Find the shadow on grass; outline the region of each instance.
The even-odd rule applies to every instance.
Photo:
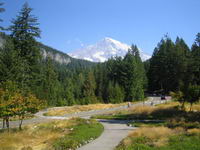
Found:
[[[125,120],[154,120],[158,119],[159,120],[163,120],[173,118],[176,116],[180,116],[184,115],[185,112],[181,110],[177,107],[172,107],[168,108],[156,109],[151,112],[146,111],[144,112],[138,112],[140,113],[135,112],[131,113],[131,112],[127,114],[120,113],[112,115],[113,114],[107,115],[100,115],[94,116],[94,118],[101,119],[108,119]]]
[[[196,128],[200,128],[200,112],[189,112],[182,110],[177,106],[172,106],[174,107],[158,108],[154,109],[151,111],[133,112],[125,112],[127,113],[120,112],[116,114],[100,115],[93,117],[96,118],[101,119],[105,119],[112,120],[108,123],[115,123],[113,120],[121,120],[121,123],[125,123],[124,122],[132,124],[134,126],[166,126],[171,128],[182,127],[186,129]],[[128,121],[123,121],[126,120]]]

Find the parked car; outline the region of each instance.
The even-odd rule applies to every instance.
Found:
[[[165,95],[161,95],[161,100],[166,100],[166,99]]]

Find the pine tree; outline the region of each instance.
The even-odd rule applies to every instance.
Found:
[[[195,43],[192,46],[191,57],[190,64],[189,69],[190,67],[190,71],[191,77],[190,75],[191,81],[191,82],[193,85],[197,84],[195,85],[200,85],[200,33],[198,33],[196,37]]]
[[[74,83],[73,88],[74,86],[74,92],[73,90],[74,94],[74,98],[78,101],[76,102],[79,103],[79,101],[82,97],[82,89],[84,82],[85,79],[83,78],[85,78],[83,74],[84,73],[80,73],[76,76],[75,74],[74,76],[75,78],[73,82]]]
[[[107,92],[108,92],[108,96],[107,99],[108,97],[108,102],[111,103],[119,103],[123,102],[124,98],[124,92],[122,88],[120,87],[118,83],[115,83],[114,85],[114,83],[110,81],[108,85]]]
[[[104,72],[103,67],[104,67],[103,64],[98,64],[94,70],[95,79],[96,85],[96,89],[95,93],[97,94],[95,94],[100,102],[104,101],[103,100],[104,86],[103,84],[105,83],[104,80],[104,74],[103,70]]]
[[[5,11],[5,9],[1,7],[1,6],[5,4],[1,2],[0,3],[0,13],[1,13]],[[5,30],[4,29],[1,25],[0,28],[1,30]],[[1,20],[0,18],[0,22],[3,22],[2,18]]]
[[[94,103],[98,102],[97,101],[95,94],[96,85],[94,75],[92,71],[90,71],[86,74],[86,78],[85,81],[83,85],[83,90],[82,88],[83,92],[83,99],[85,104]]]
[[[38,77],[40,73],[39,65],[41,60],[41,56],[40,52],[36,38],[40,37],[40,31],[38,27],[37,18],[32,15],[31,14],[32,10],[28,5],[28,3],[25,3],[22,8],[19,14],[16,18],[16,19],[11,20],[13,25],[10,26],[11,36],[13,38],[14,48],[16,50],[18,57],[18,64],[15,64],[19,66],[19,73],[18,81],[23,91],[26,91],[31,89],[34,90],[38,81],[36,80]]]
[[[175,45],[170,38],[166,36],[164,40],[163,38],[161,41],[155,49],[152,57],[150,61],[150,66],[148,74],[149,83],[149,87],[150,91],[154,91],[167,93],[168,92],[175,88],[175,84],[174,80],[175,70],[174,66],[176,62],[176,61],[173,54],[175,50]]]
[[[125,68],[124,85],[123,83],[126,95],[125,93],[125,100],[129,101],[138,100],[142,100],[144,97],[144,87],[145,73],[143,64],[139,55],[139,51],[136,45],[132,45],[131,49],[128,52],[124,59],[124,67],[122,68]]]
[[[58,82],[58,78],[57,74],[54,69],[52,61],[53,60],[49,57],[48,56],[45,63],[44,76],[43,87],[44,91],[43,89],[44,94],[43,97],[47,101],[49,105],[54,106],[57,104],[58,99],[57,94],[58,94],[57,91],[57,87],[59,83]]]
[[[189,82],[188,73],[188,69],[190,58],[190,50],[186,43],[185,42],[182,38],[177,37],[175,44],[175,51],[173,55],[175,63],[174,64],[174,82],[177,83],[173,86],[176,87],[172,90],[177,91],[183,91],[188,87],[190,80]]]
[[[0,80],[1,84],[2,82],[11,81],[15,81],[18,75],[17,76],[18,72],[18,68],[19,69],[17,64],[18,64],[17,54],[16,53],[13,49],[14,49],[14,46],[11,40],[12,39],[6,38],[5,42],[2,48],[0,48],[0,78],[1,76]]]
[[[65,85],[64,92],[65,93],[64,96],[65,101],[68,106],[71,106],[75,104],[74,93],[73,85],[71,80],[70,79],[66,79],[65,81]]]

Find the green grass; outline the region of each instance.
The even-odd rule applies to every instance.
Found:
[[[72,132],[68,135],[58,139],[59,140],[56,140],[53,146],[56,150],[73,149],[75,149],[80,146],[85,144],[94,139],[100,136],[103,131],[103,126],[98,122],[94,120],[88,120],[80,119],[80,123],[77,125],[71,128],[72,130]]]
[[[117,146],[116,150],[200,150],[200,111],[193,111],[191,112],[186,110],[182,110],[176,106],[172,102],[171,107],[170,104],[164,104],[153,107],[135,108],[125,111],[112,113],[112,114],[97,116],[97,118],[116,119],[130,119],[135,120],[129,124],[139,128],[126,138]],[[160,129],[165,127],[166,132],[162,132]],[[164,122],[159,122],[160,119]],[[158,134],[162,133],[162,135]]]
[[[181,135],[171,136],[169,139],[168,144],[164,146],[159,147],[155,147],[147,143],[151,143],[151,139],[147,139],[146,137],[138,137],[134,139],[133,140],[132,144],[128,146],[123,145],[119,145],[116,149],[117,150],[199,150],[200,148],[200,135],[183,134]]]
[[[37,150],[59,150],[74,149],[81,145],[86,144],[89,140],[97,138],[103,131],[103,127],[99,122],[90,119],[72,118],[73,119],[65,120],[58,120],[45,123],[30,125],[24,127],[22,131],[17,128],[11,128],[9,133],[6,129],[1,129],[0,132],[0,150],[11,150],[15,149],[32,150],[30,149]]]

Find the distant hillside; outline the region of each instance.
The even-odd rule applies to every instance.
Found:
[[[96,64],[96,63],[85,60],[73,58],[66,54],[58,50],[45,45],[41,43],[39,43],[40,48],[41,48],[42,55],[45,59],[48,55],[49,56],[56,62],[62,65],[65,65],[69,67],[82,67],[80,68],[85,67],[90,67]]]
[[[90,67],[96,64],[93,62],[92,62],[85,60],[73,58],[63,52],[60,51],[49,46],[45,45],[41,43],[39,43],[39,46],[41,50],[41,53],[44,59],[48,56],[52,58],[55,62],[55,63],[66,66],[72,68],[76,67],[77,68],[82,67],[80,68]],[[7,35],[3,34],[5,33],[0,33],[0,47],[2,47],[5,40],[7,36]]]

